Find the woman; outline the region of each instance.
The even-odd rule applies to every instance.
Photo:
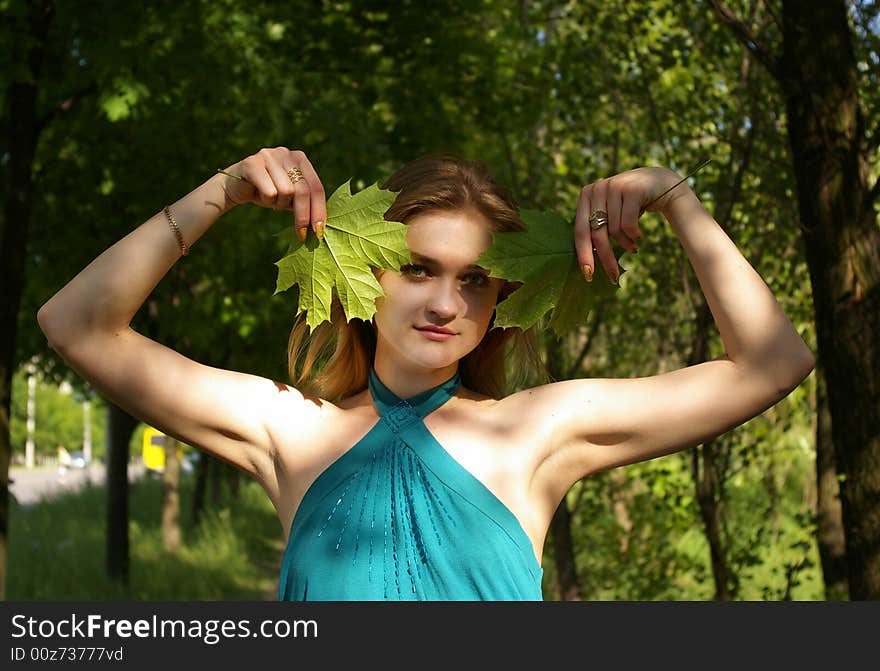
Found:
[[[346,326],[336,319],[337,350],[323,376],[310,374],[322,337],[309,346],[300,327],[291,335],[291,375],[302,351],[306,360],[296,388],[253,376],[203,366],[131,330],[132,317],[164,274],[221,215],[243,202],[293,211],[298,234],[323,236],[326,207],[321,181],[304,153],[281,147],[261,150],[210,179],[105,251],[41,308],[37,318],[51,345],[102,394],[135,416],[252,474],[265,488],[289,537],[279,587],[280,598],[300,600],[445,599],[541,599],[541,550],[554,510],[571,485],[589,474],[690,448],[756,416],[792,391],[813,370],[814,358],[764,283],[684,183],[672,189],[679,177],[666,169],[640,167],[584,187],[576,211],[574,242],[587,281],[600,263],[613,282],[619,278],[612,240],[632,251],[642,236],[637,221],[643,207],[662,213],[688,254],[720,332],[726,353],[717,359],[652,377],[632,379],[578,379],[538,385],[507,396],[498,395],[499,329],[490,330],[494,307],[510,288],[474,264],[496,231],[520,228],[514,204],[478,165],[453,159],[420,160],[400,170],[385,186],[400,193],[385,218],[404,221],[413,264],[398,271],[376,271],[384,292],[372,324]],[[326,393],[306,394],[306,381]]]

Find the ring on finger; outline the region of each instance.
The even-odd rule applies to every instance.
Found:
[[[296,183],[301,180],[305,178],[302,172],[298,167],[295,166],[287,170],[287,174],[292,184],[296,185]]]
[[[603,210],[593,210],[590,215],[588,220],[590,225],[591,230],[597,230],[608,224],[608,214]]]

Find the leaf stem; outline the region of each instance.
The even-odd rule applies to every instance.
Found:
[[[242,181],[249,181],[244,178],[244,177],[233,174],[226,171],[222,169],[217,169],[217,172],[236,179]]]
[[[698,171],[710,163],[712,159],[710,158],[705,160],[692,170],[684,177],[641,208],[642,213],[654,203],[685,181],[694,175]]]

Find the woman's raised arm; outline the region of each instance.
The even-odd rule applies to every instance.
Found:
[[[662,212],[680,241],[694,269],[726,350],[718,359],[647,378],[571,380],[547,385],[515,395],[533,411],[550,418],[545,435],[553,436],[544,447],[538,480],[552,503],[576,481],[590,473],[659,456],[696,445],[747,421],[779,401],[805,379],[814,366],[814,356],[780,307],[769,288],[686,184],[681,184],[655,203],[650,200],[678,181],[678,176],[667,170],[641,167],[585,187],[578,208],[575,227],[578,258],[583,265],[593,264],[596,255],[614,282],[618,266],[609,242],[613,238],[625,249],[632,249],[642,236],[637,222],[641,209],[651,202],[650,209]]]
[[[107,398],[136,417],[188,443],[200,447],[253,474],[274,490],[272,423],[283,412],[287,421],[302,422],[306,428],[319,412],[295,390],[255,376],[205,366],[135,332],[130,326],[133,316],[169,269],[221,216],[237,204],[253,202],[265,207],[293,210],[297,228],[302,237],[310,223],[319,230],[327,215],[322,184],[304,153],[281,148],[263,150],[226,169],[243,180],[218,173],[166,209],[160,211],[100,255],[41,307],[36,317],[51,346],[77,372]]]

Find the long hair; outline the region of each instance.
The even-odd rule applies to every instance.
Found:
[[[430,210],[457,210],[474,207],[492,223],[493,232],[524,231],[525,227],[513,198],[506,189],[494,180],[484,163],[448,154],[419,158],[402,167],[382,184],[381,188],[397,192],[395,201],[385,214],[385,220],[406,223],[415,215]],[[288,368],[291,379],[298,388],[330,401],[338,401],[355,394],[366,388],[376,349],[376,338],[373,324],[359,319],[346,320],[338,300],[334,295],[330,322],[323,322],[310,334],[303,313],[298,317],[291,332],[288,345]],[[547,377],[540,357],[536,329],[494,328],[494,313],[486,333],[478,345],[459,361],[459,370],[465,387],[497,399],[527,384],[546,381]],[[507,297],[515,286],[507,283],[499,294],[499,302]]]

